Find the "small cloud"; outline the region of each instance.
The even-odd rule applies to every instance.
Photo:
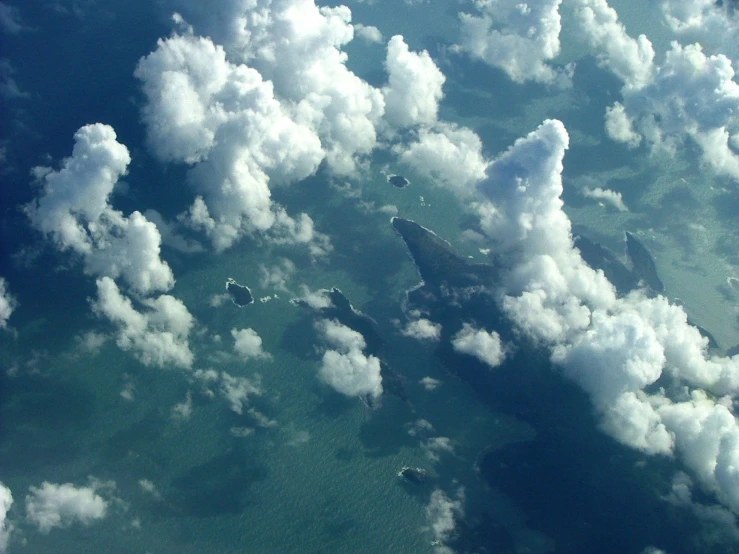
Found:
[[[434,545],[438,547],[436,552],[449,552],[449,550],[445,550],[445,544],[454,534],[456,527],[457,519],[464,516],[464,512],[462,504],[464,497],[463,489],[460,489],[457,494],[457,499],[453,500],[440,489],[437,489],[432,492],[429,503],[426,508],[426,514],[431,526],[430,529],[434,537]]]
[[[13,497],[10,489],[0,482],[0,552],[5,552],[11,535],[13,531],[13,525],[7,521],[7,514],[13,503]]]
[[[441,325],[424,318],[421,318],[408,323],[405,328],[401,331],[403,335],[420,340],[439,341],[441,334]]]
[[[479,330],[466,323],[465,323],[462,329],[453,337],[452,342],[453,348],[458,352],[464,353],[475,357],[492,368],[499,366],[505,358],[506,352],[499,335],[494,331],[491,333],[484,330]]]
[[[366,41],[371,43],[375,43],[380,44],[383,40],[383,36],[380,30],[376,27],[372,26],[364,25],[360,23],[355,23],[353,26],[356,35],[360,38]]]
[[[232,329],[231,334],[235,341],[234,346],[234,350],[243,360],[256,359],[268,359],[272,357],[262,349],[262,340],[256,332],[250,328],[240,330]]]
[[[423,448],[431,460],[438,462],[442,453],[454,454],[454,445],[451,439],[447,437],[434,437],[423,443]]]
[[[162,495],[158,490],[156,486],[152,481],[145,479],[141,479],[138,483],[141,489],[148,494],[152,496],[155,500],[159,501],[162,500]]]
[[[59,485],[45,482],[39,488],[31,486],[29,490],[30,494],[26,496],[26,516],[28,520],[37,525],[41,533],[46,534],[55,528],[64,528],[76,523],[80,523],[86,526],[105,517],[109,506],[108,502],[96,492],[95,482],[92,486],[84,487],[76,487],[69,483]]]
[[[622,194],[609,189],[605,189],[598,187],[595,188],[587,188],[582,191],[583,196],[602,202],[611,206],[617,210],[623,212],[629,211],[623,201]]]
[[[192,409],[193,405],[192,400],[192,393],[188,390],[185,400],[181,402],[174,405],[171,411],[171,415],[174,419],[179,420],[185,420],[189,419],[192,413]]]
[[[441,381],[428,376],[422,378],[419,382],[426,390],[430,392],[435,390],[441,385]]]

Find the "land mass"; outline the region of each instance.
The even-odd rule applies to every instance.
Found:
[[[636,274],[656,293],[660,293],[664,292],[664,286],[658,275],[654,261],[648,250],[633,234],[626,232],[626,241],[627,253]]]
[[[254,302],[254,299],[249,288],[246,286],[241,285],[231,278],[229,278],[226,283],[226,290],[234,304],[239,307],[243,307]]]

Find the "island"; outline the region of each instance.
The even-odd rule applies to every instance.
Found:
[[[410,184],[409,180],[402,176],[392,174],[387,176],[387,181],[395,187],[401,189],[406,187]]]
[[[249,288],[239,284],[232,278],[228,278],[226,284],[226,290],[234,304],[239,307],[243,307],[254,302],[254,299]]]
[[[415,484],[425,484],[427,477],[427,473],[425,469],[419,468],[415,468],[408,466],[404,466],[398,473],[398,477],[399,477],[410,483]]]
[[[664,292],[664,286],[657,273],[656,266],[652,257],[648,250],[633,234],[626,232],[626,241],[627,253],[636,274],[656,293],[660,293]]]
[[[606,277],[614,286],[620,297],[637,288],[639,281],[639,277],[627,267],[618,258],[612,251],[598,243],[591,240],[581,235],[576,234],[573,238],[574,245],[580,252],[582,259],[594,270],[602,270]]]

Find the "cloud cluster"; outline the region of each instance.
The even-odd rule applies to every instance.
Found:
[[[492,368],[498,367],[504,360],[506,356],[506,349],[498,333],[494,331],[490,332],[480,329],[476,329],[472,325],[465,323],[463,327],[452,339],[452,347],[458,352],[471,355]]]
[[[41,195],[25,208],[33,225],[46,236],[61,250],[69,250],[81,256],[88,274],[122,279],[137,293],[143,294],[170,289],[174,282],[172,271],[160,257],[161,238],[157,227],[136,210],[128,218],[110,205],[109,200],[118,179],[125,174],[131,159],[127,148],[116,140],[116,134],[110,126],[98,123],[82,127],[74,134],[75,143],[71,157],[65,159],[58,171],[48,168],[34,168],[35,173],[42,185]]]
[[[13,503],[13,497],[10,489],[0,482],[0,553],[6,552],[7,545],[14,527],[7,520],[7,514]]]
[[[622,212],[629,211],[625,204],[621,193],[608,189],[604,189],[600,187],[596,187],[594,188],[585,188],[583,191],[583,196],[587,197],[611,206],[617,210]]]
[[[265,359],[271,356],[263,350],[261,337],[251,328],[240,329],[231,329],[231,334],[235,341],[234,346],[235,351],[243,360],[256,359]]]
[[[210,389],[211,385],[217,387],[217,391],[227,402],[231,410],[240,415],[241,415],[251,396],[260,396],[263,392],[259,375],[252,378],[233,376],[224,371],[219,371],[212,369],[198,370],[194,372],[193,376],[204,388],[205,393],[209,396],[213,396],[217,393]],[[190,397],[188,396],[187,403],[191,404]],[[188,408],[188,412],[192,410]]]
[[[611,138],[633,147],[643,140],[650,148],[671,151],[688,139],[702,151],[702,161],[717,173],[739,179],[739,117],[735,111],[739,98],[739,85],[735,80],[735,73],[731,60],[723,55],[707,55],[699,44],[684,46],[673,42],[653,80],[640,88],[623,87],[623,100],[609,108],[606,115],[606,130]]]
[[[318,323],[317,327],[324,341],[332,348],[324,352],[319,373],[320,378],[338,392],[347,396],[368,396],[377,400],[383,393],[380,360],[376,357],[362,353],[367,344],[361,334],[335,320],[323,319]]]
[[[109,505],[108,501],[98,494],[94,486],[82,487],[77,487],[69,483],[59,485],[47,482],[43,482],[40,488],[30,487],[30,494],[26,496],[26,518],[37,525],[40,531],[45,534],[55,528],[65,528],[77,522],[87,526],[98,520],[105,518]]]
[[[623,443],[651,454],[679,454],[684,464],[735,513],[739,513],[739,427],[730,409],[731,401],[720,396],[736,394],[739,380],[739,359],[708,356],[708,342],[689,322],[681,306],[672,305],[663,297],[649,298],[638,291],[618,300],[603,274],[588,267],[573,246],[570,223],[562,208],[562,163],[569,136],[561,122],[548,120],[494,161],[479,188],[486,200],[477,205],[482,227],[492,240],[504,247],[504,259],[509,266],[501,294],[501,306],[518,328],[535,341],[550,348],[553,362],[590,395],[605,431]],[[653,387],[663,376],[674,383],[669,392]]]
[[[7,281],[2,277],[0,277],[0,329],[3,329],[7,327],[7,322],[13,312],[17,306],[17,302],[7,289]]]
[[[122,350],[130,350],[142,363],[161,367],[173,365],[185,368],[191,367],[194,357],[189,347],[188,337],[195,320],[181,301],[169,295],[161,295],[155,298],[145,298],[137,302],[142,311],[135,308],[131,299],[121,293],[115,282],[109,276],[97,280],[97,298],[92,301],[93,312],[108,319],[116,327],[116,343]]]
[[[525,2],[517,0],[499,0],[495,1],[475,0],[478,15],[464,13],[460,14],[462,38],[456,49],[468,53],[473,57],[502,70],[515,82],[533,81],[564,86],[570,84],[570,76],[567,70],[555,69],[547,63],[559,54],[561,24],[559,10],[562,0],[536,0]]]

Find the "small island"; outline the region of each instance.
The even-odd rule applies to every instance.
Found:
[[[395,187],[401,189],[406,187],[410,184],[409,180],[402,176],[392,174],[387,176],[387,181]]]
[[[398,473],[398,477],[402,478],[406,481],[415,484],[422,484],[426,482],[427,477],[427,473],[424,469],[420,468],[415,468],[408,466],[404,466]]]
[[[633,234],[626,232],[626,241],[627,253],[630,260],[635,271],[641,278],[654,292],[659,294],[664,292],[664,286],[657,273],[656,266],[652,257],[648,250]]]
[[[239,307],[243,307],[254,302],[254,299],[249,288],[239,284],[232,278],[228,278],[226,284],[226,290],[234,304]]]

